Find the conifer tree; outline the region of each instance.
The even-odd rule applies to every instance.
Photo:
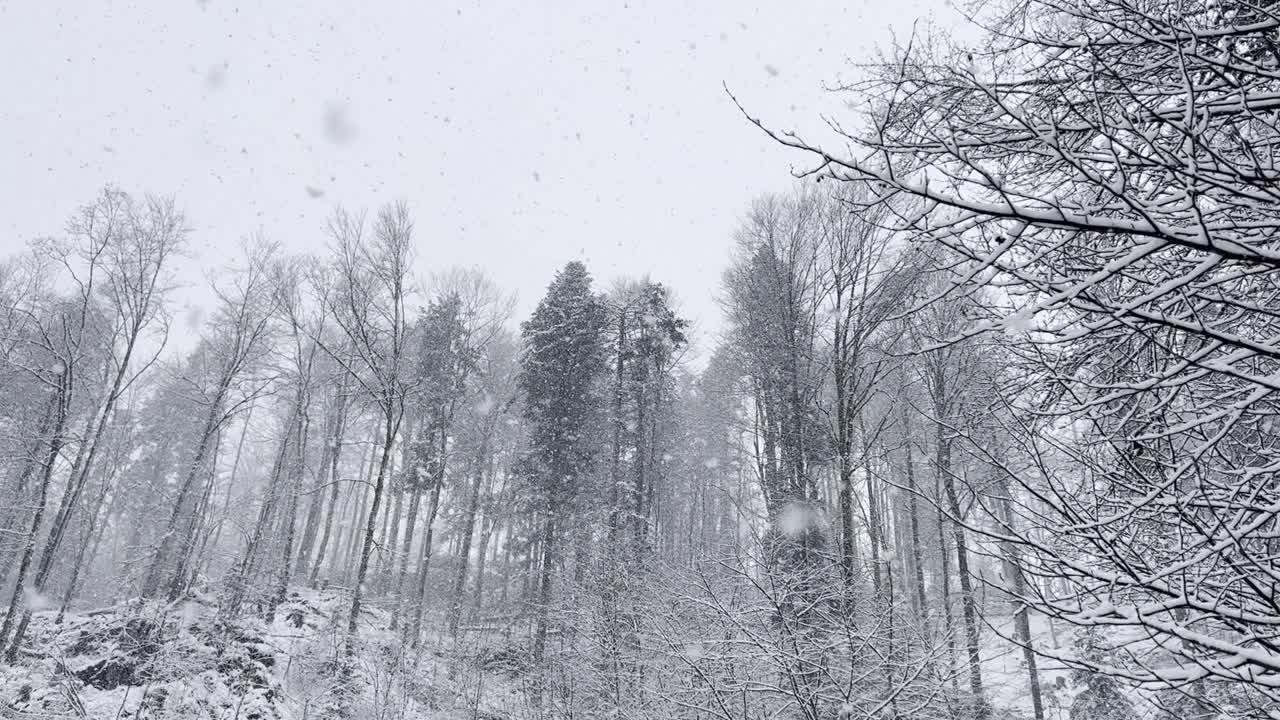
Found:
[[[538,606],[533,645],[533,660],[540,665],[544,659],[554,566],[559,562],[564,535],[582,510],[581,496],[597,459],[602,398],[600,385],[605,369],[604,331],[607,318],[605,305],[592,289],[590,276],[582,262],[572,261],[558,273],[531,318],[521,326],[524,345],[519,383],[524,399],[523,414],[529,425],[529,459],[536,507],[541,507],[541,565],[537,592]]]

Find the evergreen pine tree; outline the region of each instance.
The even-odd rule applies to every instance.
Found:
[[[523,414],[529,425],[529,455],[527,460],[537,507],[541,507],[541,569],[537,590],[538,612],[533,645],[533,661],[540,666],[544,660],[553,569],[560,560],[560,551],[566,530],[572,527],[581,510],[580,495],[597,459],[602,400],[600,384],[606,365],[604,334],[607,312],[602,300],[591,290],[591,277],[582,263],[576,261],[568,263],[557,275],[531,318],[522,325],[523,351],[519,384],[524,399]],[[535,701],[540,702],[540,687],[535,689]]]
[[[1068,714],[1069,720],[1136,720],[1137,716],[1133,704],[1119,687],[1115,677],[1104,672],[1081,668],[1073,671],[1073,681],[1084,688],[1072,701]],[[1074,642],[1077,655],[1081,660],[1091,664],[1108,664],[1110,652],[1102,643],[1099,630],[1094,626],[1078,633]]]

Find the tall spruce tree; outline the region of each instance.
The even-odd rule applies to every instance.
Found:
[[[537,591],[538,605],[533,644],[533,658],[540,668],[544,660],[554,568],[558,564],[565,531],[582,512],[580,496],[597,460],[599,445],[597,436],[602,410],[601,381],[607,364],[604,337],[607,313],[604,303],[592,290],[590,276],[582,262],[571,261],[558,273],[531,318],[521,326],[524,345],[519,384],[524,399],[523,414],[529,425],[529,462],[532,491],[538,495],[535,506],[541,509],[540,545],[542,557]],[[540,687],[535,697],[540,701]]]

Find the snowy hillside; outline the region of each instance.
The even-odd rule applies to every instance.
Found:
[[[58,625],[53,612],[37,613],[32,626],[33,648],[17,664],[0,669],[0,694],[14,717],[165,718],[264,720],[293,720],[322,717],[334,703],[336,690],[334,617],[347,607],[343,597],[306,591],[291,595],[270,623],[251,617],[220,623],[214,606],[200,597],[172,606],[141,603],[69,615]],[[388,617],[382,609],[367,612],[356,657],[351,707],[356,717],[415,719],[509,718],[525,706],[512,666],[494,665],[484,654],[452,658],[437,650],[424,650],[420,657],[409,657],[400,646],[398,636],[386,631]],[[477,678],[484,684],[483,697],[477,698]]]

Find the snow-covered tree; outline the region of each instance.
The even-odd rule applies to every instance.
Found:
[[[522,323],[523,352],[521,356],[520,384],[523,415],[529,425],[529,471],[540,520],[538,539],[541,551],[536,600],[537,604],[532,654],[536,672],[542,673],[556,570],[579,522],[590,508],[589,481],[599,459],[599,423],[603,415],[602,381],[606,359],[604,337],[607,309],[591,285],[591,278],[582,262],[569,262],[558,273],[530,319]]]

